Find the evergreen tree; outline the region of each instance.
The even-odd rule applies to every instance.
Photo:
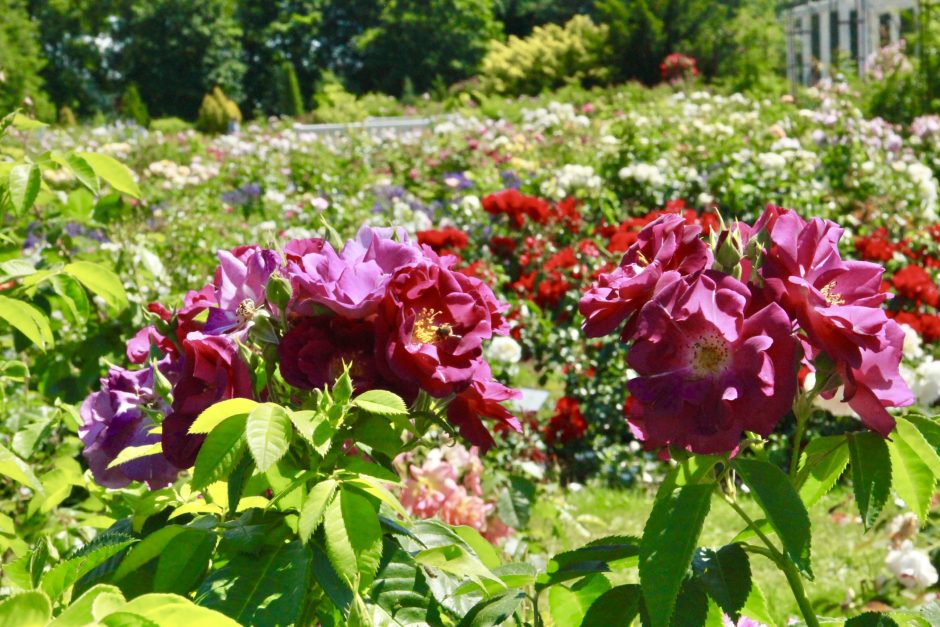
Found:
[[[286,115],[292,117],[298,117],[304,114],[303,100],[297,75],[293,65],[290,61],[284,60],[280,65],[278,88],[278,96],[279,104],[277,112],[282,115]]]
[[[120,112],[123,117],[134,121],[140,126],[144,128],[148,128],[150,123],[150,117],[146,106],[141,97],[137,85],[130,83],[121,99],[120,106]]]
[[[43,63],[41,59],[36,26],[30,19],[24,2],[20,0],[0,0],[0,116],[14,109],[23,107],[42,118],[52,120],[55,116],[55,109],[50,105],[43,88],[43,81],[40,75]]]

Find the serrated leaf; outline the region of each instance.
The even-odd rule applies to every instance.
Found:
[[[165,548],[179,535],[186,531],[186,527],[177,525],[169,525],[159,529],[141,540],[128,552],[115,572],[112,578],[113,582],[119,582],[133,572],[159,556]]]
[[[208,608],[202,607],[179,595],[158,593],[151,593],[134,598],[118,608],[114,613],[133,614],[155,623],[161,627],[175,627],[184,625],[188,627],[240,627],[238,623],[230,619],[223,614]],[[108,616],[102,616],[98,620],[105,620]]]
[[[196,595],[197,602],[201,605],[221,612],[244,625],[269,626],[295,624],[302,609],[304,596],[308,588],[311,553],[298,541],[269,546],[259,554],[238,554],[222,567],[215,571],[204,581]]]
[[[394,510],[406,520],[410,517],[407,511],[396,497],[378,481],[367,475],[360,475],[360,476],[343,480],[344,484],[348,485],[378,499],[383,502]]]
[[[551,587],[548,594],[549,606],[553,624],[558,625],[581,625],[586,613],[595,600],[611,588],[610,582],[602,574],[592,574],[576,582],[571,587],[560,585]]]
[[[73,153],[64,153],[53,152],[51,155],[52,160],[69,170],[76,178],[79,182],[95,195],[99,194],[100,188],[98,178],[93,169],[83,157]]]
[[[809,508],[829,492],[844,472],[849,460],[849,450],[846,436],[823,436],[810,441],[802,453],[797,483],[799,487],[799,494],[806,507]]]
[[[307,543],[322,520],[325,511],[336,491],[338,484],[334,479],[326,479],[316,484],[310,491],[301,509],[299,521],[299,534],[302,542]]]
[[[232,398],[215,403],[201,413],[189,428],[189,434],[207,434],[228,418],[238,415],[246,416],[259,405],[256,401],[245,398]]]
[[[893,435],[894,439],[902,439],[908,446],[929,468],[932,474],[936,477],[940,477],[940,455],[928,441],[925,436],[913,422],[902,417],[897,420],[896,432]]]
[[[502,563],[498,553],[491,543],[487,540],[474,528],[464,525],[459,525],[452,527],[456,534],[467,543],[476,555],[486,567],[492,570],[499,567]]]
[[[844,627],[898,627],[898,623],[886,614],[871,612],[866,612],[850,619],[845,622]]]
[[[100,536],[90,545],[73,557],[59,563],[43,575],[40,585],[41,589],[52,599],[56,599],[67,589],[84,575],[138,540],[117,534],[112,536]]]
[[[128,303],[127,294],[119,278],[113,271],[98,264],[86,261],[76,261],[64,266],[62,271],[78,280],[92,293],[102,298],[111,310],[119,311],[127,307]]]
[[[3,475],[32,489],[41,495],[44,491],[43,485],[35,475],[28,464],[0,444],[0,475]]]
[[[408,410],[406,404],[399,396],[391,392],[383,390],[370,390],[356,397],[353,401],[353,405],[369,413],[386,416],[393,416],[408,415]]]
[[[772,617],[765,597],[757,582],[752,581],[751,589],[741,613],[742,615],[771,627],[775,626],[776,622]]]
[[[606,572],[610,570],[609,563],[638,556],[640,552],[640,539],[632,536],[613,536],[593,541],[587,545],[574,550],[560,553],[551,558],[547,565],[545,573],[541,574],[538,578],[537,588],[541,588],[586,575],[593,572]]]
[[[52,615],[52,605],[47,595],[39,591],[28,591],[9,597],[0,604],[0,625],[22,627],[46,627]]]
[[[11,115],[13,115],[11,123],[13,127],[19,130],[35,130],[41,128],[47,127],[48,125],[42,122],[17,112]]]
[[[162,442],[157,442],[152,444],[128,447],[124,449],[111,461],[107,467],[109,469],[113,468],[134,460],[158,454],[162,454]]]
[[[38,309],[32,305],[23,301],[0,295],[0,319],[4,320],[19,331],[42,350],[52,347],[54,341],[48,318]]]
[[[487,579],[502,585],[502,581],[489,569],[482,562],[479,558],[464,546],[455,544],[435,547],[420,551],[415,557],[416,562],[425,566],[438,569],[457,576],[469,578],[476,581]]]
[[[247,417],[243,415],[236,415],[225,420],[209,434],[199,451],[195,463],[192,482],[193,489],[201,489],[228,476],[241,460],[246,448],[245,435]]]
[[[848,440],[855,498],[866,530],[873,526],[889,496],[892,479],[891,459],[886,442],[880,435],[870,432],[848,434]]]
[[[13,167],[10,171],[8,177],[8,191],[16,213],[22,213],[31,208],[39,193],[41,181],[41,173],[39,167],[35,164],[21,164]]]
[[[597,598],[587,611],[580,627],[608,627],[612,625],[629,625],[639,615],[642,596],[639,585],[629,584],[612,588]]]
[[[639,550],[639,565],[640,583],[645,603],[650,613],[652,627],[666,627],[669,623],[683,579],[691,561],[697,540],[710,507],[713,485],[709,484],[685,485],[676,491],[666,490],[659,493],[645,526]]]
[[[411,556],[395,541],[387,538],[384,543],[383,558],[370,592],[370,597],[374,603],[385,610],[393,620],[402,625],[425,625],[430,623],[427,619],[428,609],[433,600],[423,572]]]
[[[489,598],[481,601],[471,609],[458,625],[458,627],[489,627],[502,624],[510,618],[526,597],[525,593],[521,591],[511,591],[499,596]]]
[[[255,408],[248,414],[245,432],[248,447],[251,452],[260,471],[265,472],[286,454],[289,447],[292,431],[292,425],[288,411],[281,406],[271,403],[264,403]]]
[[[810,578],[812,578],[810,558],[811,530],[809,517],[805,507],[786,475],[776,466],[766,461],[755,459],[735,459],[733,466],[767,516],[768,520],[780,539],[787,554],[796,566]]]
[[[126,601],[120,590],[115,586],[104,584],[98,584],[88,590],[66,608],[50,623],[48,627],[86,627],[96,622],[94,611],[95,607],[103,608],[109,605],[114,606],[123,605]]]
[[[140,198],[140,190],[129,169],[118,161],[111,157],[100,153],[80,152],[76,155],[83,159],[94,171],[97,176],[109,184],[115,190],[129,195],[135,198]]]
[[[737,544],[729,544],[716,551],[709,549],[698,549],[693,559],[693,570],[709,594],[725,613],[736,619],[746,602],[751,590],[751,571],[747,553]]]
[[[338,575],[352,588],[367,589],[377,570],[382,551],[382,533],[377,514],[372,503],[368,498],[347,490],[341,490],[328,505],[324,514],[324,527],[327,553]]]
[[[187,595],[207,570],[216,544],[216,536],[202,529],[188,528],[165,547],[159,558],[153,580],[153,592]]]
[[[928,465],[920,458],[915,450],[901,437],[897,437],[892,441],[887,442],[892,469],[893,486],[898,495],[924,525],[936,481]]]

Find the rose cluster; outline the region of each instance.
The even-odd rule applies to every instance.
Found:
[[[660,72],[662,81],[675,85],[698,76],[699,72],[695,58],[690,56],[679,53],[671,53],[664,58],[660,65]]]
[[[767,436],[790,410],[798,393],[797,374],[802,364],[817,372],[817,392],[830,398],[841,384],[845,400],[869,427],[886,437],[896,424],[886,408],[908,405],[914,398],[899,373],[904,333],[881,307],[888,295],[881,290],[882,266],[868,262],[843,260],[838,249],[843,230],[832,222],[816,218],[808,221],[791,211],[770,205],[755,224],[736,223],[705,242],[701,227],[669,214],[644,227],[615,270],[605,274],[584,294],[580,304],[586,335],[596,337],[619,331],[622,342],[629,343],[628,364],[638,375],[627,383],[632,397],[627,418],[634,433],[651,448],[671,446],[699,453],[716,453],[736,450],[745,431]]]
[[[395,230],[364,227],[339,250],[320,238],[289,241],[280,252],[249,245],[219,253],[220,263],[210,284],[185,296],[182,306],[174,312],[157,303],[149,306],[156,323],[141,330],[127,345],[128,359],[145,367],[135,372],[116,367],[81,407],[84,452],[97,481],[114,488],[141,479],[153,486],[167,485],[180,469],[191,467],[205,436],[188,433],[197,416],[215,402],[238,397],[267,401],[282,388],[255,374],[254,362],[276,360],[281,379],[289,385],[287,402],[301,399],[306,391],[331,386],[348,365],[355,392],[377,389],[391,390],[411,403],[424,393],[447,404],[447,418],[467,440],[485,450],[494,443],[484,418],[519,431],[519,423],[501,403],[519,394],[494,380],[484,354],[485,342],[510,330],[502,314],[506,308],[482,281],[454,270],[455,257],[440,255]],[[151,455],[108,470],[107,465],[127,446],[152,445],[160,441],[163,455]]]

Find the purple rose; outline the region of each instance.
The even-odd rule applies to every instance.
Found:
[[[165,405],[154,395],[152,367],[134,371],[113,367],[102,381],[102,389],[87,396],[79,410],[83,423],[79,430],[79,435],[84,445],[83,455],[87,461],[97,483],[109,488],[121,488],[133,481],[144,481],[153,489],[161,488],[173,482],[179,471],[161,453],[143,457],[109,469],[108,465],[127,447],[148,445],[160,442],[160,435],[149,432],[156,426],[143,409],[148,406],[158,411],[165,411]]]

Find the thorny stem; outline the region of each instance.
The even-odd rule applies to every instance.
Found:
[[[785,576],[805,622],[808,627],[820,627],[815,613],[806,595],[800,575],[795,565],[785,554],[781,553],[745,511],[730,497],[722,491],[719,491],[724,499],[756,534],[768,549],[763,554],[775,563]],[[751,551],[760,547],[750,547]],[[753,552],[761,552],[759,549]]]

